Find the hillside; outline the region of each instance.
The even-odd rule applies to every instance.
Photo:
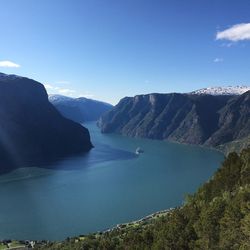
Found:
[[[238,96],[224,95],[205,95],[183,94],[158,94],[140,95],[133,97],[126,97],[119,102],[113,109],[102,116],[98,123],[103,133],[119,133],[127,136],[140,137],[163,140],[168,140],[176,142],[192,144],[205,145],[211,147],[216,147],[237,140],[244,140],[250,133],[250,91]]]
[[[60,95],[49,95],[49,100],[63,116],[76,122],[81,123],[88,121],[95,121],[99,119],[101,115],[113,108],[112,105],[111,105],[107,103],[90,99],[82,97],[78,98],[73,98]]]
[[[19,76],[0,74],[0,122],[0,154],[1,158],[0,163],[0,173],[7,172],[13,169],[24,166],[28,166],[41,161],[45,161],[59,157],[67,156],[67,155],[89,151],[92,147],[88,130],[80,125],[63,117],[53,106],[48,100],[48,96],[43,85],[33,80]]]
[[[146,219],[133,223],[124,224],[103,233],[99,233],[72,238],[60,243],[40,243],[36,245],[38,249],[122,249],[163,249],[182,250],[201,249],[205,250],[218,249],[232,250],[245,249],[250,249],[250,209],[249,205],[250,195],[250,149],[242,151],[238,156],[236,153],[230,153],[221,166],[210,180],[201,186],[195,194],[187,196],[185,204],[181,207],[161,213],[159,213]]]

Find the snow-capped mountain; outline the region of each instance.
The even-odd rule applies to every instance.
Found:
[[[71,97],[58,94],[49,94],[48,97],[50,102],[54,104],[64,103],[65,104],[66,102],[70,103],[74,105],[76,105],[77,102],[83,103],[86,102],[90,102],[90,101],[94,103],[100,104],[101,103],[105,105],[109,105],[109,106],[111,105],[107,103],[102,101],[95,100],[90,98],[82,97]]]
[[[55,94],[49,94],[48,97],[50,102],[53,103],[68,102],[69,100],[69,102],[74,100],[74,98],[66,96]]]
[[[238,85],[237,86],[233,86],[219,87],[210,87],[201,89],[191,92],[191,94],[206,95],[204,94],[215,95],[240,95],[250,90],[250,86],[246,86]]]
[[[83,97],[75,98],[59,95],[49,95],[49,100],[57,109],[62,115],[70,119],[79,123],[82,123],[86,121],[94,121],[98,120],[101,115],[112,108],[112,105],[99,101],[90,99]]]

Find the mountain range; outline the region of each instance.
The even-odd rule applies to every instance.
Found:
[[[228,152],[232,146],[239,151],[243,145],[248,146],[250,143],[249,137],[250,133],[250,90],[241,95],[233,95],[179,94],[175,93],[167,94],[158,94],[138,95],[134,97],[125,97],[110,111],[103,115],[98,122],[98,124],[103,133],[117,133],[128,136],[137,137],[141,137],[153,139],[166,140],[183,143],[202,145],[218,148]]]
[[[24,165],[26,166],[43,161],[50,160],[59,157],[63,157],[71,154],[88,152],[92,147],[88,130],[79,124],[63,117],[48,100],[48,96],[44,86],[40,83],[30,79],[13,75],[8,75],[0,73],[0,173],[9,171]]]
[[[56,108],[61,114],[67,118],[79,123],[83,123],[87,121],[97,121],[103,113],[104,113],[110,110],[113,106],[110,104],[103,102],[90,99],[84,97],[76,98],[69,97],[60,95],[49,95],[49,100]]]
[[[250,91],[240,94],[209,95],[204,93],[176,94],[178,93],[138,95],[134,97],[125,97],[114,107],[109,104],[85,98],[73,98],[57,95],[48,96],[44,86],[40,83],[24,77],[0,73],[0,172],[6,172],[17,167],[31,165],[35,162],[44,161],[77,153],[88,152],[92,147],[88,130],[78,123],[99,119],[98,123],[103,133],[118,133],[129,136],[173,141],[183,143],[203,145],[217,148],[226,152],[233,150],[239,150],[250,145]]]

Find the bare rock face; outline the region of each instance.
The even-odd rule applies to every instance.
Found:
[[[209,139],[206,143],[208,144],[215,145],[222,144],[237,140],[241,140],[250,136],[250,91],[249,91],[241,95],[230,99],[228,103],[219,111],[220,117],[218,123],[218,129]]]
[[[0,74],[0,172],[6,172],[12,169],[22,166],[28,166],[30,162],[46,161],[52,159],[72,154],[80,153],[89,151],[92,147],[88,130],[79,124],[65,118],[60,114],[48,100],[48,96],[43,85],[33,80],[27,78],[10,75]]]
[[[235,140],[239,140],[250,135],[250,91],[240,95],[219,95],[179,94],[175,93],[169,94],[157,94],[141,95],[123,98],[113,109],[102,116],[98,123],[103,133],[118,133],[129,136],[136,137],[142,137],[162,140],[166,139],[178,142],[185,143],[211,146],[214,147]]]

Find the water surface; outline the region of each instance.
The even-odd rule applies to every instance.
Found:
[[[106,229],[117,224],[137,219],[156,211],[181,205],[185,194],[194,192],[198,186],[208,179],[218,167],[224,156],[218,152],[199,147],[144,139],[129,138],[118,135],[101,134],[95,123],[88,123],[84,125],[90,129],[92,141],[95,147],[91,152],[82,156],[65,159],[41,168],[23,168],[4,175],[0,176],[0,239],[41,239],[60,240],[67,237]],[[145,152],[138,157],[134,153],[139,145]]]

